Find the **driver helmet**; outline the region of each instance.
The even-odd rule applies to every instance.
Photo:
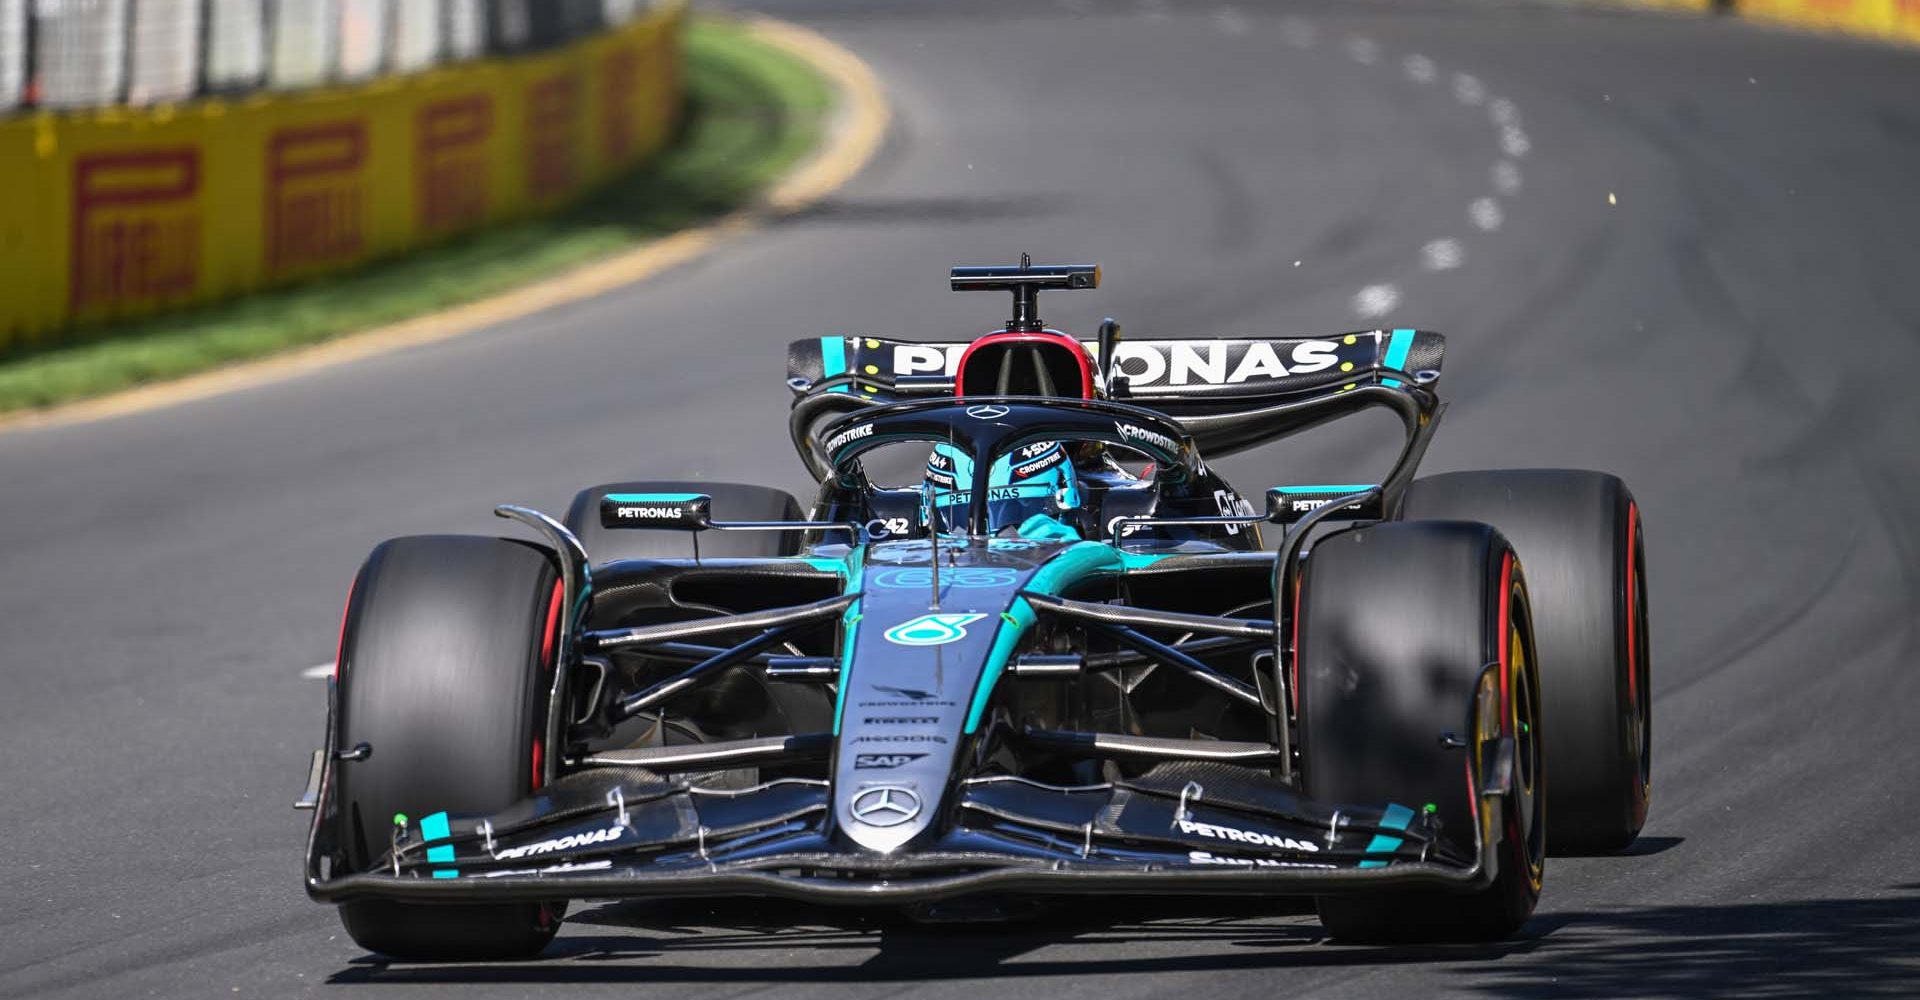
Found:
[[[956,375],[955,396],[977,395],[1094,398],[1091,366],[1081,345],[1062,332],[1048,331],[999,331],[972,342],[961,356]],[[1062,513],[1079,509],[1083,500],[1068,450],[1057,441],[1028,443],[996,459],[989,475],[988,522],[994,532],[1013,528],[1023,535],[1079,536],[1059,520]],[[971,496],[974,468],[972,457],[956,447],[935,443],[925,474],[932,509],[924,512],[928,522],[949,532],[964,527],[975,498]]]

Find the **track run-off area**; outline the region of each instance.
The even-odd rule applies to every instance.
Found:
[[[451,339],[142,414],[0,434],[0,900],[0,996],[983,996],[1912,996],[1920,990],[1920,445],[1920,242],[1920,54],[1727,22],[1495,0],[984,0],[956,5],[888,0],[768,0],[756,8],[820,32],[868,61],[892,100],[892,129],[877,159],[833,196],[643,282]],[[760,481],[805,494],[810,484],[786,439],[782,363],[788,339],[846,332],[952,341],[989,329],[1005,303],[945,291],[950,264],[1008,262],[1025,250],[1041,261],[1099,261],[1105,287],[1044,298],[1048,323],[1086,336],[1108,314],[1137,336],[1316,335],[1388,324],[1446,332],[1448,416],[1424,468],[1571,466],[1616,471],[1636,490],[1647,528],[1655,703],[1654,803],[1645,835],[1623,856],[1550,859],[1542,906],[1522,937],[1496,946],[1395,949],[1332,946],[1297,901],[1098,900],[1020,923],[954,926],[762,901],[580,904],[543,962],[513,965],[389,966],[360,951],[299,885],[306,816],[289,810],[323,730],[323,683],[302,673],[332,658],[341,599],[363,554],[386,536],[437,531],[501,532],[496,501],[560,510],[578,486],[643,477]],[[1282,482],[1356,482],[1390,458],[1395,434],[1365,421],[1219,464],[1247,491]]]

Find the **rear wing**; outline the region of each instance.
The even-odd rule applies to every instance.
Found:
[[[1177,414],[1184,410],[1216,411],[1221,403],[1253,401],[1340,388],[1343,372],[1355,380],[1397,385],[1399,381],[1377,373],[1400,372],[1419,375],[1423,385],[1439,377],[1445,340],[1440,334],[1409,329],[1359,331],[1326,338],[1200,339],[1124,340],[1115,347],[1115,366],[1100,363],[1098,341],[1081,342],[1095,365],[1097,386],[1104,396]],[[960,357],[968,343],[914,343],[878,338],[849,336],[810,338],[792,342],[788,351],[788,384],[799,396],[828,391],[889,400],[952,393]],[[1110,371],[1125,377],[1125,388],[1116,393],[1106,384]]]
[[[1411,474],[1441,408],[1432,388],[1440,373],[1445,339],[1438,333],[1409,329],[1359,331],[1323,338],[1125,340],[1115,345],[1113,366],[1099,364],[1099,342],[1081,342],[1095,363],[1097,391],[1106,398],[1159,411],[1177,420],[1192,435],[1202,455],[1216,459],[1374,405],[1396,410],[1407,427],[1408,447],[1396,469]],[[828,475],[827,461],[813,432],[829,420],[862,407],[908,399],[951,395],[964,343],[915,343],[868,337],[831,336],[793,341],[788,350],[788,385],[797,397],[788,423],[793,443],[817,479]],[[1389,503],[1397,503],[1397,489],[1388,489]]]

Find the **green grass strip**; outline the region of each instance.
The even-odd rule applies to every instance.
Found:
[[[833,101],[830,85],[801,60],[752,38],[743,27],[724,21],[694,20],[685,36],[686,107],[679,137],[660,156],[557,215],[504,225],[342,276],[156,318],[86,330],[80,339],[0,356],[0,413],[51,406],[190,374],[322,341],[497,294],[620,252],[740,207],[816,146]]]

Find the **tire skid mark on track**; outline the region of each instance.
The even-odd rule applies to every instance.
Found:
[[[1743,661],[1807,618],[1837,588],[1860,548],[1861,534],[1856,530],[1849,538],[1845,551],[1833,561],[1829,572],[1810,588],[1780,601],[1756,608],[1748,614],[1695,641],[1692,648],[1675,651],[1670,658],[1689,665],[1689,673],[1669,684],[1655,686],[1655,701],[1679,696]]]
[[[236,810],[179,848],[202,853],[237,837],[276,856],[234,869],[244,884],[202,895],[219,904],[203,911],[159,864],[135,866],[145,846],[100,851],[47,882],[64,908],[48,923],[73,929],[35,932],[41,913],[22,905],[10,948],[28,955],[68,933],[93,933],[84,912],[111,903],[121,913],[96,925],[127,948],[151,949],[154,926],[190,932],[151,967],[123,972],[122,953],[103,944],[32,975],[58,976],[98,957],[101,977],[63,986],[59,995],[128,991],[190,996],[241,986],[240,996],[338,993],[337,986],[453,988],[474,997],[573,989],[576,993],[669,991],[687,998],[756,992],[782,995],[1050,992],[1059,1000],[1200,991],[1219,996],[1268,995],[1277,976],[1302,995],[1563,994],[1579,996],[1813,994],[1906,995],[1920,948],[1913,859],[1897,831],[1914,823],[1898,778],[1916,772],[1912,710],[1920,678],[1899,658],[1896,573],[1920,568],[1908,535],[1887,539],[1870,502],[1890,514],[1914,510],[1913,456],[1900,426],[1919,426],[1910,403],[1887,405],[1911,352],[1920,299],[1854,295],[1822,323],[1785,308],[1819,301],[1813,282],[1784,282],[1784,251],[1757,254],[1742,215],[1794,163],[1766,157],[1785,148],[1759,125],[1748,138],[1750,169],[1733,170],[1739,128],[1688,139],[1680,123],[1640,111],[1666,126],[1682,149],[1670,158],[1622,152],[1634,139],[1616,127],[1615,108],[1648,102],[1644,93],[1620,98],[1591,129],[1586,111],[1568,112],[1557,89],[1532,90],[1526,60],[1561,71],[1555,57],[1581,52],[1604,62],[1592,81],[1610,85],[1632,73],[1635,41],[1581,23],[1578,38],[1517,32],[1496,42],[1512,49],[1514,62],[1470,54],[1464,46],[1431,36],[1430,0],[1373,0],[1412,11],[1410,35],[1375,29],[1390,47],[1472,64],[1524,94],[1530,132],[1552,138],[1543,151],[1591,144],[1598,161],[1556,160],[1553,183],[1634,176],[1619,166],[1659,165],[1632,193],[1634,204],[1665,210],[1595,219],[1596,198],[1552,199],[1554,184],[1534,185],[1525,219],[1556,224],[1522,269],[1488,268],[1495,249],[1453,220],[1475,257],[1457,281],[1481,300],[1471,312],[1473,362],[1447,376],[1457,426],[1442,431],[1445,447],[1466,449],[1474,422],[1534,422],[1511,433],[1521,461],[1555,461],[1563,444],[1584,464],[1620,462],[1655,506],[1655,586],[1667,616],[1654,622],[1656,677],[1681,683],[1656,692],[1662,749],[1650,837],[1624,857],[1555,859],[1544,911],[1520,941],[1489,949],[1369,949],[1324,947],[1310,910],[1241,908],[1239,920],[1160,898],[1134,908],[1101,899],[1079,913],[1033,925],[964,929],[875,926],[798,907],[739,902],[612,905],[585,912],[549,963],[420,968],[365,959],[321,919],[314,933],[242,949],[210,948],[202,935],[302,905],[286,865],[297,759],[268,761],[197,775],[192,787],[154,787],[145,824],[194,809],[193,822],[236,804],[213,796],[238,787],[249,771],[278,773],[270,790],[272,827]],[[1773,621],[1746,612],[1767,603],[1776,616],[1830,571],[1839,574],[1803,617],[1698,685],[1688,675],[1719,653],[1704,637],[1744,640]],[[1833,267],[1886,267],[1890,273],[1912,264],[1898,242],[1852,240],[1824,245]],[[1712,261],[1738,310],[1702,313],[1684,287],[1695,283],[1675,262]],[[228,649],[155,650],[146,654],[187,683],[202,663],[253,663]],[[1459,177],[1487,185],[1496,157],[1473,143],[1433,151]],[[1220,280],[1209,270],[1186,271],[1207,310],[1247,301],[1249,283]],[[1766,575],[1720,568],[1716,558],[1738,548],[1776,548]],[[1873,210],[1900,219],[1892,167],[1848,188],[1884,198]],[[404,510],[422,495],[370,482],[356,505]],[[1660,66],[1646,83],[1655,98],[1716,68]],[[302,694],[296,732],[311,724],[314,690],[271,668],[276,695]],[[873,48],[910,53],[928,35],[922,26],[874,35]],[[134,891],[148,894],[147,928],[130,934],[119,918]],[[1391,221],[1401,254],[1444,232]],[[339,571],[301,614],[331,619]],[[726,312],[782,329],[789,314],[729,304]],[[924,305],[922,294],[874,297],[889,314],[908,314]],[[70,837],[112,846],[105,832],[132,824],[87,822]],[[1816,519],[1834,525],[1780,550],[1782,534]],[[1777,246],[1823,249],[1817,233],[1781,231]],[[1172,312],[1178,296],[1126,304],[1128,314]],[[1391,260],[1375,255],[1352,285],[1391,272]],[[358,537],[364,523],[328,525],[322,538]],[[1836,380],[1859,408],[1828,411]],[[1671,50],[1671,32],[1647,32],[1647,52]],[[331,620],[322,621],[305,647],[327,650]],[[1855,479],[1851,456],[1873,456],[1870,481]],[[43,992],[1,974],[0,994]],[[209,620],[236,608],[228,603],[187,607]],[[69,540],[82,561],[102,550],[83,536]],[[180,705],[179,720],[196,719],[213,701]],[[1248,3],[1257,38],[1275,23]],[[1352,71],[1336,47],[1319,68]],[[98,771],[77,770],[71,783],[90,791]],[[1444,72],[1432,96],[1455,109]],[[83,595],[82,600],[125,599],[127,588]],[[69,671],[92,670],[112,656],[90,655]],[[1826,192],[1834,214],[1850,209],[1836,188]],[[1745,348],[1773,348],[1743,371]],[[1495,174],[1487,191],[1513,212]],[[115,732],[109,748],[125,757],[129,741]],[[805,301],[816,287],[794,283],[792,297]],[[32,677],[13,696],[31,706]],[[1848,110],[1838,99],[1824,112],[1839,118]],[[1287,270],[1298,250],[1268,263]],[[1343,100],[1338,87],[1308,99]],[[146,717],[176,706],[150,701]],[[1731,590],[1739,595],[1719,602],[1704,595]],[[500,446],[514,451],[527,442],[516,436]],[[655,460],[645,443],[626,450]]]
[[[145,992],[157,971],[212,955],[250,951],[268,943],[291,938],[308,939],[315,934],[338,934],[332,930],[321,930],[336,919],[331,913],[312,909],[237,925],[193,921],[202,929],[183,949],[181,940],[161,941],[108,955],[89,954],[103,948],[125,944],[127,940],[90,943],[53,956],[0,970],[0,975],[31,980],[18,995],[5,992],[19,984],[0,980],[0,995],[41,996],[80,988],[88,996],[113,995],[102,989],[103,983],[119,977],[139,977],[137,985],[125,993]],[[162,937],[148,929],[130,930],[129,938]],[[217,991],[203,983],[202,996],[214,995]]]
[[[1863,385],[1852,391],[1835,389],[1820,398],[1795,375],[1798,366],[1763,336],[1752,338],[1732,377],[1717,394],[1724,400],[1752,395],[1789,414],[1795,425],[1793,433],[1749,459],[1750,468],[1758,472],[1828,467],[1853,476],[1859,489],[1834,491],[1836,496],[1864,500],[1864,514],[1894,554],[1895,584],[1900,592],[1896,607],[1910,609],[1920,605],[1920,540],[1916,540],[1898,484],[1892,481],[1882,458],[1867,442],[1897,437],[1869,407],[1874,397],[1897,398],[1900,390],[1891,383],[1878,385],[1878,393]],[[1727,275],[1700,252],[1678,255],[1678,263],[1690,279],[1683,286],[1701,312],[1737,316],[1748,325],[1761,323]],[[1911,655],[1920,644],[1920,631],[1910,613],[1896,616],[1894,626],[1906,630],[1903,651]],[[1858,520],[1842,562],[1850,561],[1860,541]],[[1822,596],[1815,595],[1796,617],[1805,614]],[[1687,155],[1677,144],[1670,150],[1677,156]],[[1827,587],[1837,585],[1838,567]],[[1831,483],[1831,472],[1822,476]]]

